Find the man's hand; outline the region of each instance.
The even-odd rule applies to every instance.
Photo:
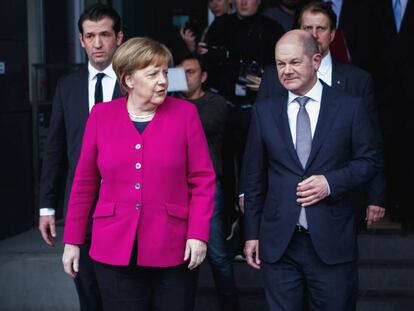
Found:
[[[379,207],[381,206],[372,205],[368,205],[368,206],[366,209],[366,217],[367,225],[369,226],[376,222],[380,220],[384,217],[385,213],[385,208]]]
[[[306,207],[315,204],[323,199],[328,196],[328,183],[326,179],[323,175],[314,175],[299,183],[297,189],[297,198],[298,196],[297,202],[301,204],[302,207]]]
[[[202,55],[206,54],[209,50],[208,51],[207,44],[204,42],[200,42],[198,43],[197,52]]]
[[[194,33],[189,29],[187,29],[181,28],[179,32],[181,37],[186,45],[189,51],[194,52],[196,49],[196,41],[195,43],[196,38]]]
[[[42,237],[45,242],[50,246],[54,246],[54,241],[57,236],[56,229],[55,220],[55,216],[40,216],[39,219],[39,229]]]
[[[245,206],[245,201],[244,196],[240,196],[239,199],[239,208],[241,213],[244,214]]]
[[[188,239],[186,243],[185,255],[184,256],[184,261],[190,260],[188,267],[191,270],[195,268],[201,264],[205,258],[206,256],[207,247],[206,243],[200,240],[194,239]]]
[[[260,269],[260,266],[261,262],[259,256],[259,240],[247,240],[245,243],[244,252],[247,262],[250,266],[256,269]]]
[[[62,260],[64,268],[64,271],[74,279],[79,271],[79,267],[80,251],[79,246],[70,244],[65,244]]]
[[[254,91],[258,91],[259,88],[261,83],[261,77],[253,75],[247,75],[246,78],[250,83],[245,86]]]

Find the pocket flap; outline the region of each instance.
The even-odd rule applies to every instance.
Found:
[[[96,207],[95,211],[92,217],[94,218],[105,217],[113,216],[114,215],[115,207],[116,204],[114,203],[98,203]]]
[[[183,219],[188,219],[188,208],[184,206],[174,204],[170,204],[166,203],[165,205],[166,207],[167,213],[171,216]]]

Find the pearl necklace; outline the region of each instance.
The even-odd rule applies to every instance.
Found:
[[[131,119],[136,120],[144,120],[152,118],[155,115],[156,111],[155,109],[154,111],[148,114],[144,115],[137,115],[129,111],[128,112],[129,115]]]

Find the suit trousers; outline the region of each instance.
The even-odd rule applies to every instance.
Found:
[[[79,272],[74,280],[79,300],[80,306],[80,311],[102,311],[103,309],[101,297],[96,277],[94,262],[89,255],[89,251],[91,243],[91,239],[89,235],[86,239],[84,244],[80,246],[80,257]]]
[[[95,262],[97,277],[105,311],[192,311],[194,307],[195,298],[198,276],[198,268],[191,270],[188,269],[187,264],[171,267],[144,267],[131,264],[128,266],[116,266]]]
[[[284,254],[277,262],[273,263],[262,262],[262,271],[265,289],[267,303],[270,311],[300,311],[304,310],[315,311],[354,311],[356,308],[356,303],[358,292],[358,273],[356,261],[332,265],[328,265],[321,260],[315,251],[309,234],[305,233],[295,232]]]

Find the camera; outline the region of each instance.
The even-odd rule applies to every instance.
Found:
[[[246,79],[247,75],[252,75],[256,76],[261,77],[264,71],[261,65],[257,62],[256,61],[248,62],[241,61],[240,64],[239,74],[238,79],[238,84],[243,85],[249,84],[251,82],[250,81]]]

